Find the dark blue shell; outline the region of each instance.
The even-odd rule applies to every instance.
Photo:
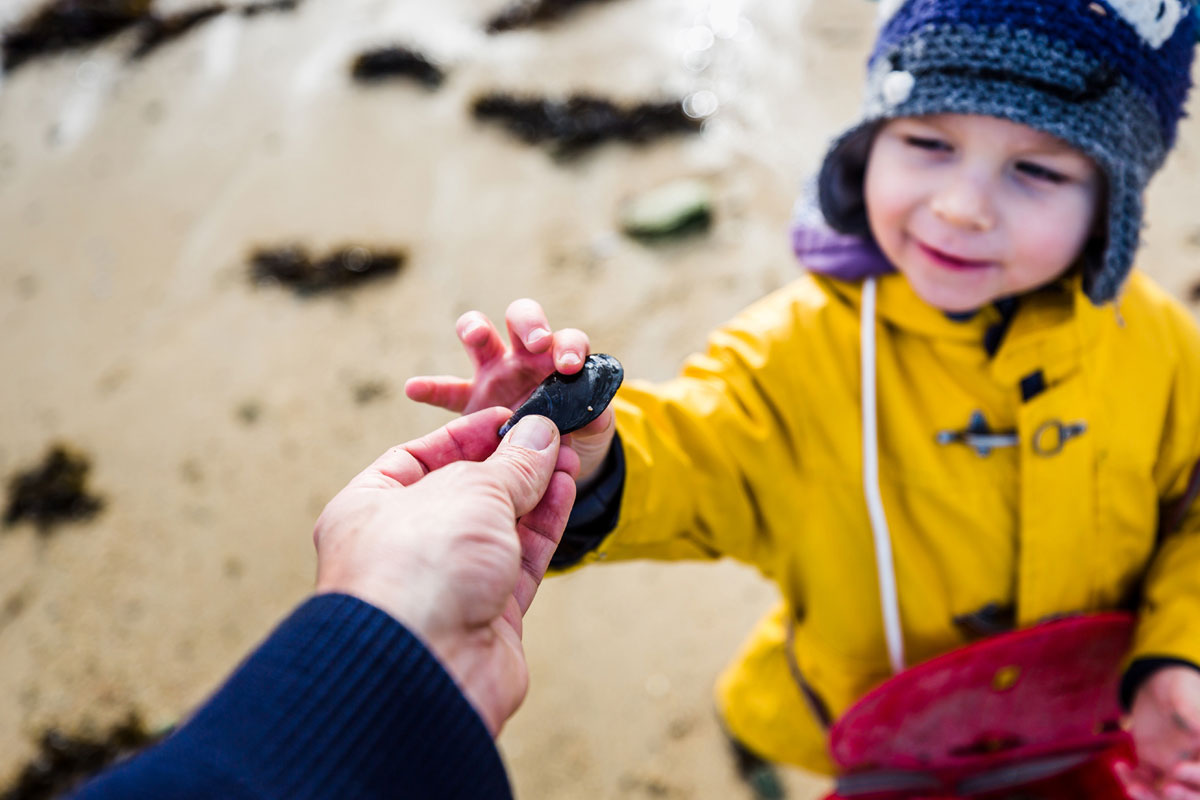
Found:
[[[542,415],[550,418],[564,435],[583,427],[598,417],[612,400],[623,379],[623,367],[616,358],[605,354],[593,354],[588,356],[582,369],[577,373],[570,375],[555,373],[548,377],[514,413],[498,431],[501,438],[525,415]]]

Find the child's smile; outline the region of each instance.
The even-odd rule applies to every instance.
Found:
[[[970,311],[1002,297],[1020,294],[1057,279],[1077,260],[1093,231],[1104,181],[1090,158],[1049,135],[1024,125],[988,116],[947,114],[891,120],[879,131],[872,147],[864,189],[870,227],[879,247],[925,301],[946,311]]]

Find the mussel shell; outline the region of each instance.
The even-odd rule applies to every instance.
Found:
[[[514,413],[498,431],[501,438],[525,415],[542,415],[551,418],[563,435],[583,427],[598,417],[612,400],[623,379],[623,367],[616,358],[605,354],[591,354],[578,373],[567,375],[557,372],[548,377]]]

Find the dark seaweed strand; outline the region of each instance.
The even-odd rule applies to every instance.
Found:
[[[476,99],[472,112],[478,120],[497,122],[523,141],[533,144],[549,141],[555,144],[560,155],[574,155],[610,140],[620,140],[640,144],[672,134],[699,131],[701,122],[686,115],[681,102],[642,103],[628,108],[622,108],[606,99],[581,94],[573,95],[564,102],[537,98],[518,98],[502,93],[492,93]]]
[[[537,99],[519,99],[507,94],[494,93],[482,97],[475,101],[472,114],[479,120],[493,120],[505,126],[510,132],[528,143],[535,144],[553,136],[555,132],[555,127],[551,112],[553,105],[552,101]]]
[[[22,520],[30,520],[44,535],[57,523],[68,520],[80,520],[89,518],[102,508],[102,500],[87,493],[86,481],[90,466],[88,459],[60,445],[55,445],[49,451],[41,464],[10,479],[8,504],[4,516],[4,525],[11,526]]]
[[[486,23],[486,32],[493,34],[554,21],[566,15],[578,6],[612,1],[610,0],[518,0],[503,9]]]
[[[3,67],[6,72],[11,72],[32,59],[98,43],[141,21],[148,16],[152,0],[55,0],[3,34]]]
[[[228,7],[222,3],[215,3],[163,17],[153,15],[142,21],[140,41],[131,55],[131,59],[137,60],[143,58],[161,46],[181,37],[198,26],[226,12]]]
[[[254,17],[264,13],[292,12],[298,9],[301,0],[264,0],[261,2],[254,2],[248,3],[240,8],[240,13],[245,17]]]
[[[14,783],[0,791],[0,800],[52,800],[76,788],[116,761],[153,744],[165,736],[167,732],[149,733],[136,713],[130,713],[126,719],[98,737],[67,735],[55,729],[45,730],[39,742],[39,751],[22,769]]]
[[[349,287],[397,273],[406,261],[406,254],[396,251],[377,251],[362,247],[347,247],[336,250],[318,260],[313,260],[305,249],[297,244],[277,248],[256,250],[250,257],[252,279],[260,283],[281,283],[290,287],[298,294],[306,296]]]
[[[357,81],[368,84],[377,84],[397,77],[414,78],[429,88],[437,88],[444,79],[444,73],[421,53],[399,46],[392,46],[364,52],[355,59],[351,71],[352,77]]]

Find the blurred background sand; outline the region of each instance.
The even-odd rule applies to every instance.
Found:
[[[631,377],[667,378],[714,324],[797,275],[786,233],[791,203],[831,137],[854,118],[875,7],[864,0],[615,0],[538,29],[487,37],[482,23],[502,5],[474,0],[305,0],[294,13],[219,18],[141,62],[126,64],[131,38],[28,65],[0,82],[0,478],[34,465],[52,441],[68,441],[93,458],[91,487],[107,501],[101,515],[43,538],[28,523],[0,531],[0,788],[32,754],[44,728],[103,729],[135,709],[153,725],[172,723],[206,696],[243,655],[310,590],[314,571],[310,527],[324,504],[355,472],[388,446],[426,432],[450,416],[405,400],[402,382],[414,374],[469,372],[452,329],[458,314],[476,307],[498,320],[512,298],[539,298],[554,324],[587,330],[596,350],[617,354]],[[524,628],[533,681],[526,703],[499,740],[521,798],[749,798],[737,780],[714,717],[710,685],[753,621],[773,603],[775,591],[745,567],[724,563],[697,565],[629,564],[587,570],[545,583]],[[562,96],[578,89],[629,102],[713,92],[720,104],[702,133],[639,147],[611,144],[567,165],[470,118],[471,100],[490,89]],[[1189,119],[1168,169],[1152,186],[1144,267],[1181,297],[1200,276],[1200,125]],[[279,287],[255,287],[247,277],[247,252],[288,241],[323,251],[349,243],[405,249],[410,258],[399,276],[335,296],[300,299]],[[709,178],[717,193],[712,232],[675,244],[649,248],[617,232],[621,201],[676,177]],[[449,77],[438,92],[405,82],[367,90],[351,83],[347,65],[364,49],[395,43],[416,47],[443,65]],[[798,772],[786,776],[792,797],[817,797],[823,784]],[[1,0],[0,24],[12,23],[35,3]],[[196,3],[159,2],[166,12]]]

